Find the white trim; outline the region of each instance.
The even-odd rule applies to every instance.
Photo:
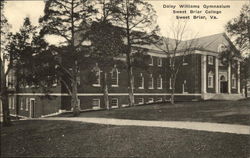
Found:
[[[238,70],[237,68],[238,79],[237,77],[238,84],[237,82],[238,86],[238,92],[240,95],[240,61],[238,61],[237,65],[238,63],[238,68],[237,66]]]
[[[153,103],[154,102],[154,98],[148,98],[148,103]]]
[[[18,93],[13,95],[24,96],[43,96],[46,94],[40,93]],[[81,96],[103,96],[103,93],[79,93],[76,95]],[[134,93],[134,95],[171,95],[171,93]],[[59,94],[61,93],[52,93],[48,95],[51,96],[70,96],[69,94],[65,93]],[[107,95],[112,96],[119,96],[128,95],[128,93],[110,93]],[[198,95],[198,96],[202,94],[199,93],[193,93],[185,94],[179,93],[175,93],[175,95]],[[57,95],[58,94],[60,95]]]
[[[214,57],[209,55],[208,56],[208,64],[210,65],[214,65]]]
[[[29,98],[27,96],[25,99],[26,105],[25,103],[26,107],[25,105],[25,111],[28,111],[29,109],[29,103],[30,105]]]
[[[144,104],[144,98],[137,98],[138,102],[138,104]]]
[[[111,98],[111,108],[118,108],[119,106],[119,99],[117,98]],[[116,106],[112,106],[112,100],[116,100],[117,101]]]
[[[236,89],[237,88],[236,84],[237,85],[236,75],[234,73],[232,76],[232,89]]]
[[[162,89],[163,88],[162,83],[162,78],[160,74],[156,81],[156,85],[157,89]],[[158,79],[160,79],[160,87],[158,87]]]
[[[114,67],[111,72],[111,87],[119,87],[119,73],[120,73],[116,67],[116,65],[114,65]],[[112,84],[112,80],[113,72],[116,71],[116,80],[117,84]]]
[[[206,59],[207,61],[207,56],[205,55],[201,55],[201,93],[203,93],[203,94],[207,92],[207,63]]]
[[[214,88],[214,74],[211,70],[208,74],[208,88]],[[211,78],[211,82],[209,82],[210,80]],[[209,84],[210,83],[212,84]]]
[[[144,89],[144,78],[142,72],[140,75],[141,82],[142,80],[141,85],[139,85],[138,89]]]
[[[153,60],[154,62],[153,57],[153,56],[150,55],[150,61],[149,66],[153,66],[154,64]]]
[[[31,119],[32,117],[32,111],[35,110],[31,108],[34,108],[31,106],[31,102],[33,99],[34,103],[34,107],[35,109],[35,98],[30,98],[29,101],[29,115]]]
[[[183,94],[189,93],[187,92],[189,91],[185,91],[186,87],[186,80],[184,80],[182,86],[182,90]]]
[[[152,81],[150,86],[150,83],[148,83],[148,89],[154,89],[154,79],[152,74],[150,74],[149,81],[147,82],[149,82],[151,78],[152,80],[150,81]]]
[[[96,109],[100,109],[100,99],[96,98],[93,98],[92,101],[92,105],[93,107],[91,108]],[[94,100],[98,101],[98,105],[97,106],[93,105]]]
[[[157,59],[157,65],[158,67],[162,67],[162,59],[163,58],[159,57]]]
[[[231,77],[232,79],[231,74],[231,62],[229,62],[228,67],[228,92],[230,95],[231,91]]]
[[[215,70],[216,68],[215,73],[215,92],[218,93],[219,93],[219,60],[216,56],[215,61]]]

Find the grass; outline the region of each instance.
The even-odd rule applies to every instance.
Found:
[[[244,135],[228,134],[186,130],[182,130],[162,128],[119,126],[100,125],[65,121],[60,121],[24,120],[22,121],[13,121],[14,125],[10,127],[5,127],[1,129],[1,157],[23,157],[25,156],[34,157],[38,156],[43,157],[73,157],[77,156],[82,157],[161,157],[165,158],[169,157],[184,158],[190,157],[195,158],[223,157],[228,158],[246,158],[250,156],[250,136]]]
[[[146,120],[155,120],[178,121],[190,121],[209,122],[224,123],[237,124],[250,125],[250,99],[244,99],[246,100],[234,101],[214,101],[192,102],[179,102],[174,105],[168,103],[147,105],[126,108],[116,109],[110,110],[86,112],[81,113],[80,117],[95,117],[116,118],[123,119]],[[62,114],[61,117],[68,117],[73,114]]]

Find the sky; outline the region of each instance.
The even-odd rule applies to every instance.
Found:
[[[236,1],[231,0],[227,1],[219,0],[215,1],[209,0],[211,1],[202,1],[198,0],[194,1],[169,0],[146,0],[152,4],[155,9],[157,13],[158,19],[158,25],[160,26],[162,35],[169,36],[168,31],[172,24],[178,21],[175,16],[178,15],[187,15],[193,16],[190,14],[173,14],[174,9],[170,8],[164,8],[163,5],[176,5],[175,11],[184,10],[179,8],[178,4],[200,5],[199,11],[205,12],[206,10],[211,11],[211,10],[216,11],[221,11],[221,14],[211,14],[212,15],[216,15],[218,19],[214,20],[209,18],[207,20],[202,19],[192,20],[187,20],[188,29],[195,37],[199,37],[225,32],[224,25],[230,20],[238,16],[240,12],[241,6],[249,1],[240,0]],[[23,22],[23,20],[26,16],[30,17],[33,25],[37,25],[39,17],[43,15],[44,4],[44,0],[38,1],[40,0],[32,1],[13,1],[9,0],[5,5],[4,13],[12,27],[10,31],[14,32],[18,31]],[[203,7],[204,3],[206,5],[230,5],[230,8],[220,9],[204,9]],[[205,15],[204,13],[200,14],[196,14],[201,16]],[[189,13],[189,9],[185,9],[188,11]]]

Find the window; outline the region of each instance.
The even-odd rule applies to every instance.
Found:
[[[157,65],[160,67],[162,67],[162,58],[157,58]]]
[[[169,81],[169,89],[172,89],[172,80],[170,76]]]
[[[29,98],[26,98],[26,109],[25,109],[27,112],[30,104]]]
[[[208,63],[209,65],[213,65],[214,61],[214,60],[213,56],[208,56]]]
[[[15,109],[15,97],[14,96],[10,97],[12,98],[12,109]]]
[[[183,60],[182,66],[183,64],[183,66],[188,65],[188,61],[187,63],[186,59],[184,55]]]
[[[162,89],[162,78],[160,74],[159,77],[157,79],[157,89]]]
[[[208,74],[208,88],[213,88],[214,86],[214,75],[212,71],[211,70]]]
[[[98,68],[98,63],[96,63],[96,65],[93,70],[93,72],[94,72],[96,76],[96,80],[94,84],[92,85],[95,87],[100,87],[101,85],[101,71],[99,67]]]
[[[112,98],[111,101],[111,107],[113,108],[117,108],[118,106],[118,98]]]
[[[140,89],[144,89],[144,78],[142,72],[139,77],[138,84],[139,84],[138,88]]]
[[[219,60],[219,66],[224,66],[224,65],[222,61],[222,60],[223,59]]]
[[[148,98],[148,103],[153,103],[154,102],[154,98]]]
[[[187,93],[187,91],[186,80],[184,80],[183,83],[183,93]]]
[[[232,88],[235,89],[236,89],[236,78],[234,73],[232,76]]]
[[[149,90],[150,89],[154,89],[154,79],[151,73],[149,78],[148,85]]]
[[[14,71],[12,70],[11,69],[7,77],[7,82],[6,82],[8,87],[10,88],[14,88],[15,84]]]
[[[25,99],[21,98],[20,103],[20,110],[23,110],[23,100]]]
[[[8,99],[9,104],[8,102],[9,106],[9,109],[13,108],[12,107],[12,100],[10,96]]]
[[[118,76],[119,73],[116,67],[116,64],[111,72],[111,86],[114,87],[118,87],[119,75]]]
[[[137,100],[138,104],[143,104],[144,103],[144,99],[142,98],[138,98]]]
[[[93,99],[92,101],[93,109],[99,109],[100,107],[100,99]]]
[[[157,97],[157,102],[162,102],[162,98],[160,96],[158,99]]]
[[[150,56],[150,60],[149,65],[152,66],[153,66],[153,58],[154,57]]]

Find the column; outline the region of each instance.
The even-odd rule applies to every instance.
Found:
[[[217,56],[215,59],[215,93],[219,93],[219,60]]]
[[[241,88],[240,85],[240,61],[238,61],[238,66],[237,69],[238,67],[237,71],[238,75],[237,81],[238,85],[237,88],[238,86],[238,93],[240,94],[241,93],[240,88]]]
[[[201,55],[201,93],[206,93],[207,91],[207,60],[206,62],[207,56],[205,55]]]
[[[228,78],[227,76],[228,80],[228,92],[230,95],[231,91],[231,62],[229,62],[228,67]]]

